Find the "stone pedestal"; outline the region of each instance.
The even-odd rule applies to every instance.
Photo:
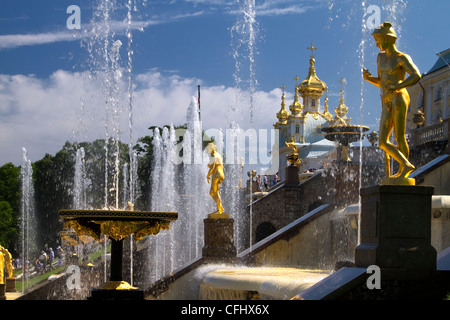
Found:
[[[299,167],[291,165],[287,167],[286,168],[286,174],[285,185],[298,185],[299,183],[299,175],[298,177],[299,171]]]
[[[355,251],[355,267],[367,267],[371,265],[376,265],[381,268],[436,271],[436,251],[431,244],[431,204],[434,188],[425,186],[405,186],[383,185],[361,189],[361,203],[360,244]]]
[[[332,173],[335,179],[336,187],[336,193],[334,203],[338,208],[343,208],[351,204],[357,203],[359,199],[358,195],[359,187],[359,176],[360,164],[350,161],[336,161],[332,168]]]
[[[16,278],[14,277],[7,277],[6,280],[6,292],[16,292]]]
[[[202,249],[202,256],[206,258],[211,258],[223,261],[231,260],[235,258],[237,253],[234,243],[234,219],[230,218],[228,214],[224,213],[222,214],[210,214],[207,219],[204,219],[204,246]]]
[[[6,300],[6,284],[4,284],[0,283],[0,300]]]
[[[111,258],[110,281],[105,283],[99,288],[93,288],[91,291],[91,295],[90,300],[144,300],[144,291],[137,288],[131,287],[127,282],[123,281],[122,269],[123,259],[123,240],[111,240]]]

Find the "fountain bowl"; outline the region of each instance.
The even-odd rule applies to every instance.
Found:
[[[347,147],[350,143],[358,141],[361,139],[361,131],[364,132],[368,131],[370,129],[366,126],[356,125],[345,124],[347,125],[337,125],[331,125],[320,129],[325,133],[325,137],[327,140],[334,141],[338,142]]]
[[[145,211],[123,210],[105,210],[101,209],[95,210],[76,210],[64,209],[60,211],[60,217],[63,219],[65,228],[72,228],[78,235],[82,234],[87,235],[99,240],[102,235],[106,235],[109,239],[119,241],[128,237],[134,233],[137,241],[148,235],[157,235],[159,231],[169,229],[169,223],[178,219],[178,213],[172,212],[157,212]]]
[[[64,209],[60,211],[60,216],[64,222],[64,227],[68,229],[72,229],[79,235],[88,235],[99,241],[102,236],[108,237],[111,241],[111,260],[110,281],[97,288],[91,289],[91,299],[96,300],[143,300],[144,296],[142,290],[132,286],[123,280],[122,267],[123,245],[123,240],[134,234],[136,240],[138,241],[148,235],[156,235],[162,230],[169,229],[170,223],[178,218],[178,213],[172,212],[158,212],[126,210],[70,210]]]

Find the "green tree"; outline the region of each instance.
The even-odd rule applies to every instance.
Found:
[[[73,184],[74,150],[73,145],[66,143],[62,149],[54,156],[47,154],[41,160],[34,162],[34,170],[33,174],[34,178],[35,196],[35,213],[37,224],[37,235],[38,247],[43,248],[47,245],[53,247],[57,246],[59,238],[58,235],[62,228],[62,223],[59,217],[59,209],[70,208],[72,203],[71,188]]]
[[[9,203],[10,202],[4,201],[0,201],[0,245],[6,248],[13,254],[15,253],[13,249],[15,246],[15,242],[17,238],[17,230],[15,226],[14,219],[14,213],[12,208]]]
[[[18,231],[17,226],[20,213],[20,201],[21,197],[20,190],[20,167],[15,167],[12,163],[8,163],[0,167],[0,200],[1,206],[0,210],[2,211],[0,219],[0,243],[10,251],[15,256],[18,243]]]

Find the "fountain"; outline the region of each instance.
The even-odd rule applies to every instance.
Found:
[[[217,205],[218,212],[214,212],[214,202],[209,198],[206,166],[208,155],[203,152],[202,124],[199,118],[197,100],[193,98],[187,112],[186,121],[187,125],[182,134],[173,125],[152,129],[153,157],[153,168],[150,179],[152,190],[149,211],[140,211],[133,208],[135,172],[137,162],[130,151],[130,165],[123,165],[123,186],[127,189],[123,196],[123,204],[130,198],[128,209],[119,209],[119,184],[118,137],[114,135],[116,120],[109,117],[117,112],[116,95],[117,73],[110,72],[112,87],[108,92],[108,100],[113,101],[106,111],[109,120],[104,128],[107,139],[111,139],[113,148],[105,144],[105,167],[111,166],[107,159],[112,150],[115,161],[113,167],[113,188],[109,189],[111,177],[106,169],[104,209],[89,209],[86,202],[84,149],[78,149],[76,158],[75,175],[74,210],[60,210],[65,226],[80,235],[88,235],[99,241],[105,236],[112,244],[110,279],[99,287],[91,289],[92,299],[141,299],[159,284],[166,292],[157,298],[171,297],[180,298],[182,290],[190,291],[189,299],[257,299],[322,298],[317,292],[332,279],[336,279],[348,270],[336,275],[331,269],[319,269],[321,255],[301,252],[299,246],[319,247],[330,237],[329,232],[331,205],[321,205],[256,244],[252,243],[250,234],[250,248],[242,251],[241,230],[239,223],[233,227],[232,220],[239,221],[243,216],[239,204],[240,198],[236,190],[236,177],[242,173],[236,164],[224,165],[225,177],[221,196],[225,208],[225,214],[217,202],[218,189],[211,193]],[[326,138],[339,143],[338,165],[350,165],[349,144],[361,140],[368,127],[361,125],[352,125],[346,116],[348,109],[344,103],[343,90],[332,125],[321,128]],[[123,275],[124,240],[130,240],[132,247],[135,242],[149,254],[143,262],[144,271],[150,282],[150,291],[145,291],[125,281]],[[375,219],[369,215],[362,225],[365,231],[362,244],[358,250],[358,268],[354,269],[360,281],[369,263],[391,264],[389,242],[383,243],[383,251],[389,253],[373,259],[372,253],[376,248],[371,247],[374,231],[370,225]],[[363,210],[370,211],[374,209],[370,204],[379,200],[371,193],[363,191]],[[403,213],[388,232],[405,231],[402,227],[408,217]],[[427,200],[430,193],[428,189],[420,193],[417,203],[426,213]],[[110,52],[113,59],[110,71],[116,70],[119,42],[111,42],[115,44]],[[417,250],[411,244],[400,247],[400,253],[409,259]],[[291,143],[293,153],[288,158],[292,168],[296,167],[300,161],[295,145]],[[252,12],[248,15],[250,26],[254,23],[254,1],[246,1]],[[224,144],[223,135],[219,134],[215,141],[219,154]],[[132,86],[129,80],[130,131],[132,127],[131,115],[132,107],[131,90]],[[315,261],[314,269],[301,266],[305,261]],[[250,49],[251,77],[253,77],[253,48]],[[181,146],[183,150],[183,163],[176,162]],[[298,174],[287,184],[298,185]],[[433,252],[429,248],[424,251],[428,257],[433,258]],[[109,193],[114,192],[114,204],[110,205]],[[250,46],[254,40],[253,28],[250,28]],[[427,259],[424,267],[433,269],[428,263],[433,259]],[[249,174],[251,187],[255,172]],[[348,201],[347,196],[343,196],[341,205]],[[133,259],[134,250],[131,246],[129,255]],[[406,230],[406,236],[413,234],[413,230]],[[131,55],[129,54],[129,70],[131,73]],[[276,266],[270,268],[265,266],[273,262]],[[229,127],[236,128],[237,124],[232,122]],[[392,190],[382,195],[388,198]],[[352,220],[352,228],[356,230],[356,223]],[[296,267],[285,267],[291,262]],[[394,207],[401,208],[401,204],[396,203]],[[130,47],[132,37],[128,35]],[[253,107],[251,97],[250,112]],[[347,171],[340,170],[343,176]]]
[[[111,254],[111,261],[110,280],[98,288],[92,290],[92,299],[143,299],[143,291],[131,286],[130,284],[123,280],[122,269],[123,240],[134,234],[137,241],[148,235],[156,235],[162,230],[169,229],[170,222],[178,219],[178,214],[171,212],[152,212],[128,210],[60,210],[60,216],[64,219],[65,228],[72,229],[79,235],[87,235],[92,237],[97,240],[100,240],[102,236],[107,236],[112,243]]]
[[[356,142],[362,139],[363,135],[362,133],[367,131],[370,129],[366,126],[360,125],[353,125],[349,123],[351,119],[347,118],[348,107],[345,105],[344,100],[343,89],[340,92],[340,98],[339,105],[335,109],[336,116],[332,121],[331,120],[332,124],[321,128],[322,131],[325,132],[325,138],[331,141],[339,142],[338,151],[338,155],[337,160],[342,162],[346,162],[351,161],[349,153],[349,146],[352,142]]]

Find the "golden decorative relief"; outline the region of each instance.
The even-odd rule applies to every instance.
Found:
[[[67,229],[73,229],[76,234],[80,236],[89,236],[99,241],[102,239],[102,234],[111,239],[119,241],[129,237],[131,234],[135,234],[135,239],[139,240],[146,236],[158,234],[161,230],[165,230],[169,229],[170,222],[177,219],[178,213],[168,212],[127,211],[113,210],[61,210],[60,213],[64,220],[64,227]]]
[[[88,225],[78,220],[66,220],[64,226],[66,228],[71,228],[79,235],[86,235],[92,237],[96,240],[101,240],[101,236],[105,235],[109,238],[115,240],[121,240],[126,238],[135,233],[135,239],[138,241],[148,235],[157,235],[161,230],[165,230],[169,229],[170,221],[154,221],[150,222],[146,221],[142,222],[130,221],[114,221],[110,220],[106,221],[98,221],[92,220],[88,222]]]

